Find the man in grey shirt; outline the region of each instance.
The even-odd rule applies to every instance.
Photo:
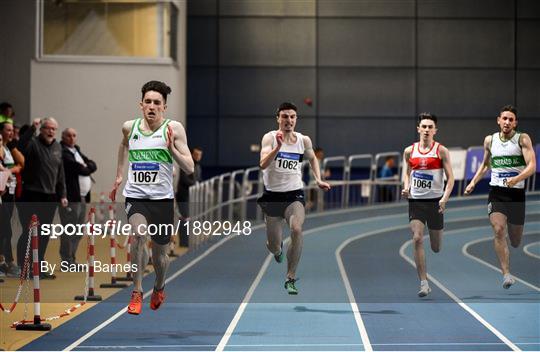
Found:
[[[25,157],[25,168],[22,173],[23,185],[22,196],[18,205],[19,215],[23,230],[17,245],[17,257],[18,265],[23,268],[28,238],[28,228],[32,215],[37,214],[40,225],[51,224],[59,201],[63,207],[67,207],[66,191],[64,169],[62,159],[62,146],[54,139],[59,125],[55,119],[50,117],[42,120],[34,119],[31,127],[20,137],[19,148]],[[39,262],[43,261],[48,243],[49,236],[39,236]],[[51,279],[55,276],[47,273],[40,273],[40,279]],[[39,136],[33,136],[39,125]],[[38,235],[41,233],[38,227]]]

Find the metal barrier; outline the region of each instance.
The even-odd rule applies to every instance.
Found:
[[[361,154],[348,156],[338,156],[325,158],[321,164],[323,170],[330,169],[332,174],[326,181],[332,185],[332,190],[326,193],[319,189],[316,184],[306,185],[304,189],[308,200],[306,212],[318,212],[331,209],[375,204],[378,200],[377,194],[384,188],[392,193],[394,202],[400,201],[401,177],[403,165],[402,154],[396,151],[375,154]],[[189,188],[191,221],[204,221],[212,223],[227,220],[233,222],[247,220],[257,222],[263,221],[262,212],[255,202],[263,191],[262,172],[258,166],[219,175]],[[378,172],[383,162],[388,157],[395,157],[397,173],[390,177],[380,177]],[[473,172],[481,160],[479,155],[471,154],[469,150],[467,163],[474,165],[472,170],[468,171],[469,175]],[[196,247],[212,236],[189,236],[190,246]],[[527,181],[527,189],[535,190],[535,175]],[[461,184],[458,195],[462,194],[463,187]],[[466,182],[467,177],[463,169],[464,178]]]

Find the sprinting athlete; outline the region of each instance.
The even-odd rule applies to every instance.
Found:
[[[318,161],[313,150],[312,143],[309,137],[295,131],[297,119],[297,108],[293,103],[283,102],[276,111],[278,130],[268,132],[263,136],[260,157],[260,167],[263,171],[264,193],[257,201],[264,212],[267,232],[267,247],[279,264],[283,261],[282,225],[284,218],[291,230],[291,241],[287,253],[287,270],[285,288],[290,295],[297,295],[298,291],[295,285],[296,279],[296,270],[300,259],[303,243],[302,227],[305,219],[305,202],[302,178],[302,163],[304,159],[308,160],[318,187],[326,191],[330,189],[330,185],[322,181]]]
[[[413,238],[414,257],[420,282],[419,297],[426,297],[431,291],[427,278],[427,274],[423,241],[425,226],[429,231],[431,249],[436,253],[440,251],[441,241],[443,233],[444,221],[443,213],[453,188],[454,180],[448,149],[433,139],[437,131],[437,119],[435,115],[427,113],[423,113],[418,116],[417,129],[419,136],[419,141],[408,147],[404,151],[404,185],[402,196],[409,199],[409,220]],[[445,189],[444,184],[443,172],[446,176],[447,182]]]
[[[167,96],[172,91],[164,82],[151,81],[142,86],[142,100],[139,104],[144,117],[124,122],[122,129],[123,137],[119,147],[116,179],[110,194],[111,201],[115,200],[117,190],[123,179],[123,170],[127,157],[129,161],[128,178],[122,194],[126,197],[125,210],[133,232],[132,259],[137,266],[137,271],[133,273],[134,288],[128,308],[128,314],[140,314],[142,307],[142,277],[146,263],[144,259],[144,246],[146,242],[146,234],[149,224],[170,224],[171,226],[161,233],[153,235],[152,260],[156,277],[150,304],[151,309],[157,310],[165,299],[164,287],[166,272],[169,264],[168,251],[174,219],[173,160],[177,161],[181,169],[187,173],[193,173],[194,165],[187,143],[186,133],[181,123],[165,119],[164,115],[166,108]]]
[[[505,105],[501,110],[497,120],[500,130],[494,134],[486,136],[484,140],[484,156],[482,164],[465,190],[466,195],[471,194],[477,184],[483,177],[487,170],[491,168],[490,190],[488,200],[488,212],[494,235],[494,248],[500,263],[503,279],[503,288],[508,289],[514,284],[515,280],[510,273],[509,262],[509,253],[506,238],[508,232],[511,245],[516,248],[520,245],[523,233],[523,228],[525,220],[525,180],[536,172],[536,159],[531,139],[527,134],[516,131],[517,123],[517,109],[510,105]]]

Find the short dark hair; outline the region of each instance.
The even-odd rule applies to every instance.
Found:
[[[163,98],[165,103],[167,102],[167,95],[171,93],[172,89],[163,82],[159,81],[149,81],[142,86],[141,90],[142,94],[142,98],[140,99],[144,99],[145,94],[149,91],[155,91],[161,94]]]
[[[517,108],[515,106],[511,105],[506,105],[502,107],[500,111],[500,114],[506,111],[509,111],[513,113],[516,117],[516,120],[518,116],[517,113]]]
[[[417,120],[417,126],[419,126],[421,121],[425,119],[427,119],[432,120],[435,124],[436,126],[437,122],[437,116],[428,112],[422,112],[424,113],[420,113]]]
[[[6,102],[2,102],[1,104],[0,102],[0,113],[6,112],[5,111],[9,108],[13,108],[13,107],[10,103]]]
[[[284,102],[280,104],[276,111],[276,116],[279,116],[280,111],[285,110],[295,110],[293,111],[297,112],[297,107],[294,103],[290,102]]]

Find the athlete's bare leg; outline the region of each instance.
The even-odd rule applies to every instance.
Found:
[[[493,229],[494,235],[494,248],[500,263],[500,265],[503,275],[509,274],[509,254],[507,242],[506,237],[506,231],[507,217],[503,214],[498,212],[494,212],[490,214],[490,221]]]
[[[267,234],[267,240],[266,245],[268,249],[272,254],[276,255],[280,253],[281,249],[282,234],[282,230],[283,218],[279,217],[272,217],[266,216],[265,218]]]
[[[508,223],[507,225],[508,227],[508,232],[511,246],[515,248],[519,247],[521,243],[522,238],[523,234],[524,225],[516,225]]]
[[[285,209],[285,218],[291,230],[291,241],[287,253],[287,278],[296,279],[296,271],[301,255],[303,244],[303,239],[302,228],[305,218],[305,209],[301,202],[293,202]]]
[[[137,270],[131,274],[133,274],[133,279],[134,291],[143,292],[142,283],[142,279],[148,258],[144,255],[146,243],[146,235],[138,232],[141,228],[146,228],[147,222],[146,218],[141,213],[135,213],[129,217],[129,223],[133,231],[131,248],[132,264],[136,264]]]
[[[168,254],[169,248],[169,244],[158,244],[155,242],[153,242],[152,251],[152,261],[156,276],[154,287],[158,290],[160,290],[164,287],[166,274],[168,268],[170,263]]]
[[[430,242],[431,248],[434,253],[438,253],[441,250],[443,230],[437,230],[427,229],[429,230]]]
[[[414,259],[416,264],[417,272],[420,280],[427,280],[425,257],[424,246],[423,242],[424,232],[425,225],[420,221],[414,219],[410,221],[410,227],[412,232],[413,238]]]

